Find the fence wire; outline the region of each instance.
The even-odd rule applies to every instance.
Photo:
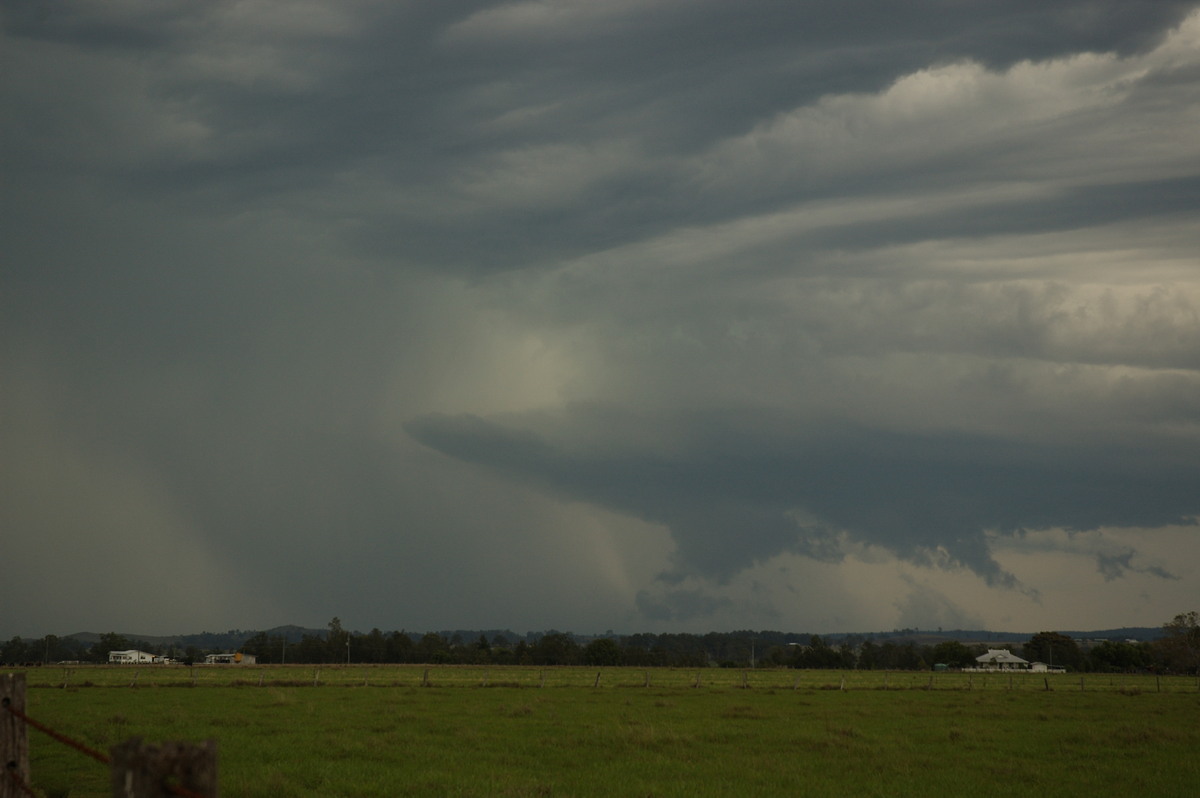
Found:
[[[47,726],[31,717],[23,711],[12,706],[9,698],[3,698],[2,707],[26,724],[47,735],[52,739],[89,757],[104,765],[111,765],[111,757]],[[164,783],[162,786],[165,791],[181,798],[207,798],[206,796],[179,785]],[[10,763],[6,770],[22,792],[36,798],[36,794],[22,776],[16,770],[14,764]]]
[[[37,798],[36,794],[18,771],[16,763],[11,762],[7,764],[5,769],[10,779],[18,789],[26,795]]]

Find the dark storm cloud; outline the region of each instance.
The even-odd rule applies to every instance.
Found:
[[[349,5],[345,10],[347,33],[304,24],[309,8],[262,41],[201,3],[164,11],[159,3],[103,10],[20,3],[3,16],[10,35],[86,49],[102,45],[140,51],[160,67],[153,88],[163,99],[178,102],[220,142],[197,157],[152,159],[120,174],[138,193],[194,193],[198,202],[243,206],[272,196],[294,204],[298,192],[340,193],[335,175],[367,170],[409,203],[402,209],[354,208],[357,223],[343,233],[365,253],[472,270],[525,266],[633,239],[683,223],[704,223],[811,196],[854,193],[854,178],[804,179],[778,190],[759,180],[752,190],[697,192],[692,168],[680,161],[772,117],[834,93],[880,91],[901,75],[932,65],[970,59],[1000,70],[1019,61],[1088,52],[1132,53],[1152,47],[1192,4],[992,3],[982,7],[943,2],[858,4],[757,2],[616,4],[468,3]],[[584,187],[571,195],[522,205],[463,195],[463,176],[496,167],[495,158],[515,151],[552,162],[571,154],[538,148],[566,142],[585,149],[624,139],[637,149],[637,162],[592,181],[585,173],[570,176]],[[242,80],[195,57],[214,49],[248,70]],[[271,23],[269,4],[250,20],[266,29]],[[226,45],[218,41],[230,29],[238,36]]]
[[[1175,579],[1179,578],[1166,569],[1159,567],[1140,568],[1132,563],[1137,553],[1131,549],[1126,549],[1118,552],[1097,554],[1097,568],[1107,581],[1111,581],[1122,577],[1131,571],[1148,573],[1163,579]]]
[[[663,595],[657,596],[645,591],[639,591],[636,597],[637,606],[642,615],[651,621],[682,622],[697,617],[706,618],[721,610],[731,608],[733,604],[730,600],[712,596],[697,590],[670,590]]]
[[[1190,175],[1151,181],[1139,181],[1072,188],[1052,197],[995,203],[967,209],[945,211],[930,215],[838,225],[798,237],[796,242],[811,250],[830,249],[845,250],[902,244],[946,237],[969,238],[1019,233],[1033,234],[1100,226],[1112,223],[1164,216],[1182,216],[1194,213],[1200,194],[1200,177]]]
[[[971,568],[991,582],[1013,583],[991,558],[985,536],[990,532],[1012,534],[1027,526],[1085,530],[1107,525],[1151,527],[1190,523],[1198,508],[1195,489],[1200,480],[1198,464],[1156,463],[1158,449],[1098,441],[1062,449],[1053,445],[946,434],[903,434],[830,425],[801,432],[781,424],[757,431],[749,419],[710,414],[699,418],[659,419],[661,426],[682,425],[693,447],[684,457],[656,457],[637,452],[595,453],[554,446],[529,434],[472,417],[426,417],[407,425],[416,439],[449,455],[504,471],[575,499],[600,503],[670,527],[679,548],[680,570],[723,578],[787,550],[820,555],[830,533],[845,530],[854,540],[878,545],[906,559],[929,564],[942,556]],[[605,412],[601,421],[615,441],[629,439],[619,415]],[[1123,560],[1111,557],[1101,561],[1106,574],[1118,572]],[[574,423],[595,425],[583,408]]]

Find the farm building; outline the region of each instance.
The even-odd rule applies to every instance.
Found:
[[[1062,667],[1053,666],[1046,663],[1034,661],[1030,665],[1030,670],[1033,672],[1046,673],[1065,673],[1066,669]]]
[[[205,656],[205,664],[220,664],[251,665],[256,664],[256,656],[251,654],[245,654],[241,652],[232,653],[210,654]]]
[[[136,650],[125,650],[123,651],[110,651],[108,655],[108,662],[111,664],[127,664],[150,663],[155,662],[158,658],[149,653]]]
[[[1026,670],[1031,666],[1029,662],[1004,649],[989,649],[986,653],[976,658],[977,666],[974,670],[984,670],[988,671],[999,670]]]

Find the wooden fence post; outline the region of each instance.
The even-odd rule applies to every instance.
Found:
[[[133,738],[111,748],[111,785],[113,798],[158,798],[171,795],[168,786],[179,787],[207,798],[217,798],[218,790],[216,741],[210,740],[202,744],[171,742],[159,744],[144,743],[140,738]]]
[[[8,706],[24,713],[25,707],[26,678],[24,672],[0,675],[0,725],[0,763],[5,771],[0,777],[0,798],[16,798],[23,795],[22,785],[27,785],[29,781],[29,754],[27,730],[25,722],[7,710]]]

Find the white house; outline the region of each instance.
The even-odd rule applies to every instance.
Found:
[[[109,664],[128,664],[151,663],[155,662],[156,657],[149,653],[137,650],[126,650],[122,651],[110,651],[108,657]]]
[[[205,664],[236,664],[251,665],[256,664],[256,656],[251,654],[245,654],[241,652],[233,653],[211,654],[205,656]]]
[[[989,649],[986,653],[975,658],[978,664],[974,670],[984,670],[988,671],[1003,670],[1025,670],[1029,668],[1030,663],[1007,650],[999,649]]]

